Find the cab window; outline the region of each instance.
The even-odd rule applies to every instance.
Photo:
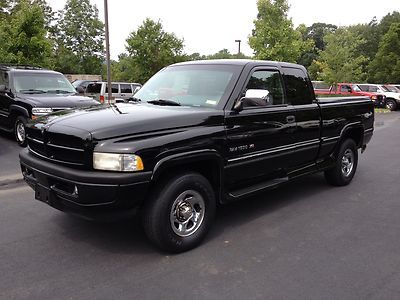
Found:
[[[245,107],[253,107],[277,105],[281,105],[286,103],[284,96],[283,89],[283,85],[281,79],[280,73],[275,70],[255,70],[249,80],[244,91],[246,99]]]

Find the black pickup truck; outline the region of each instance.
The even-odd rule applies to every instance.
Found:
[[[0,130],[8,132],[13,132],[16,140],[21,146],[25,146],[26,142],[25,126],[29,120],[54,112],[72,108],[88,106],[99,104],[100,103],[88,97],[79,96],[75,89],[63,74],[53,71],[31,66],[21,65],[8,65],[0,64]]]
[[[193,248],[201,242],[212,224],[217,205],[244,198],[276,187],[301,176],[324,171],[328,183],[338,186],[348,185],[356,172],[359,150],[364,151],[373,134],[374,114],[373,102],[368,98],[361,97],[331,98],[324,100],[316,100],[310,80],[304,67],[294,64],[264,61],[240,60],[212,60],[176,64],[163,69],[147,82],[131,102],[84,109],[76,109],[65,114],[56,113],[38,119],[27,128],[28,148],[21,152],[20,159],[24,179],[35,191],[35,198],[63,211],[89,218],[100,218],[128,216],[135,212],[143,217],[144,229],[151,241],[166,251],[179,252]]]

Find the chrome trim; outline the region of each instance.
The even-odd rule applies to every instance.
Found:
[[[322,140],[322,142],[327,142],[339,139],[341,137],[339,136],[334,136],[336,137],[331,137],[327,138],[323,137]]]
[[[365,129],[364,132],[365,133],[373,132],[374,130],[374,128],[368,128],[370,129]]]
[[[50,161],[56,162],[62,164],[67,164],[78,166],[82,166],[85,164],[71,162],[58,160],[57,159],[53,159],[45,156],[33,150],[29,147],[28,146],[29,151],[35,155],[39,156],[39,157],[44,159]]]
[[[42,141],[28,136],[27,139],[35,142],[40,144],[44,144],[44,142]]]
[[[264,150],[257,152],[256,152],[240,157],[229,159],[228,162],[233,162],[243,160],[250,158],[257,157],[270,154],[278,153],[284,151],[291,150],[320,143],[320,139],[316,139],[307,141],[304,142],[296,143],[285,146],[281,146],[269,149],[270,150]]]
[[[75,148],[64,146],[53,144],[49,142],[49,143],[46,144],[46,146],[57,148],[68,150],[70,150],[80,152],[84,152],[84,149]]]
[[[342,102],[331,102],[333,103],[321,102],[323,103],[319,102],[319,103],[322,107],[323,108],[325,106],[333,106],[337,105],[352,104],[356,104],[354,103],[358,104],[365,103],[367,101],[372,101],[370,100],[367,99],[363,100],[358,100]],[[366,95],[365,97],[367,97]]]

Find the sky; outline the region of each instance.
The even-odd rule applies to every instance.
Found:
[[[120,53],[126,52],[125,42],[130,33],[138,28],[146,17],[161,21],[165,31],[175,33],[178,38],[184,39],[185,52],[189,54],[196,52],[203,54],[213,54],[224,48],[235,54],[238,50],[238,45],[235,40],[242,39],[241,52],[247,55],[252,55],[253,53],[247,42],[254,26],[253,21],[257,15],[257,0],[130,0],[108,0],[109,14],[110,40],[111,58],[116,59]],[[381,0],[377,1],[367,0],[289,0],[290,9],[289,14],[295,26],[303,23],[308,26],[316,22],[322,22],[343,26],[360,23],[368,23],[375,15],[379,20],[385,15],[395,10],[400,11],[400,0]],[[100,19],[104,20],[104,0],[89,0],[98,7]],[[47,0],[54,10],[59,10],[63,8],[66,2],[65,0]]]

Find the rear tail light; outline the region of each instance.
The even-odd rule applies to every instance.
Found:
[[[100,97],[100,102],[103,103],[104,103],[105,99],[105,98],[102,94]]]

